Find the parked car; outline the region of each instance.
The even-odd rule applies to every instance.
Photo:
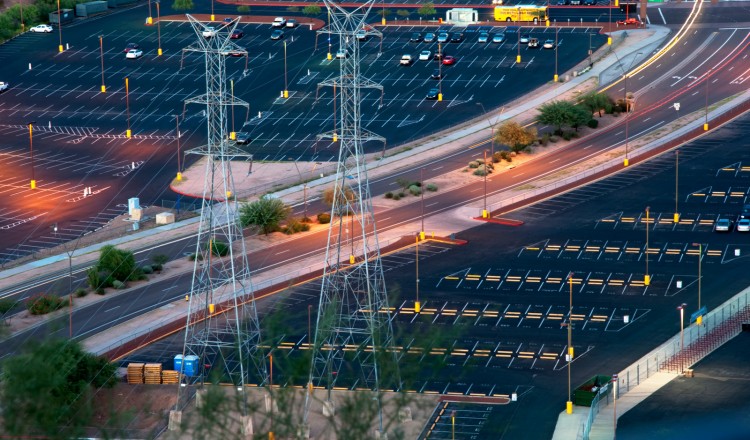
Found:
[[[618,20],[617,23],[619,25],[632,25],[639,26],[640,24],[640,20],[636,18],[630,17],[632,18],[627,18],[624,20]]]
[[[361,29],[362,30],[358,30],[355,35],[358,40],[361,41],[365,41],[367,38],[367,34],[365,30]]]
[[[569,5],[570,4],[569,0],[558,0],[556,4],[559,6]]]
[[[744,218],[745,219],[741,219],[737,222],[736,229],[739,232],[749,232],[750,230],[750,219]]]
[[[581,5],[582,0],[570,0],[570,4],[573,5]]]
[[[442,78],[442,74],[441,69],[434,69],[431,75],[431,79],[433,79],[438,80]]]
[[[593,6],[597,4],[596,0],[583,0],[583,4],[586,5]]]
[[[498,34],[493,35],[492,42],[495,43],[504,43],[506,38],[504,33],[500,33]]]
[[[271,34],[271,39],[274,40],[279,40],[283,38],[284,37],[284,33],[283,31],[279,29],[275,29]]]
[[[529,41],[531,37],[527,34],[524,34],[520,36],[520,43],[523,44],[528,44]]]
[[[238,132],[235,134],[235,138],[236,144],[240,144],[242,145],[247,144],[251,142],[251,139],[249,133],[243,132]]]
[[[481,43],[487,43],[489,40],[489,33],[485,32],[481,32],[478,37],[478,42]]]
[[[452,35],[450,41],[454,43],[458,43],[462,42],[464,38],[464,34],[462,33],[455,33],[453,34]]]
[[[423,40],[424,42],[429,43],[434,42],[436,37],[434,33],[426,33]]]
[[[529,48],[539,48],[540,46],[539,40],[536,38],[530,38],[528,45]]]
[[[143,51],[139,49],[132,49],[126,53],[126,59],[135,59],[140,57],[143,55]]]
[[[439,43],[444,43],[448,41],[450,37],[449,33],[445,32],[442,32],[438,34],[437,41]]]
[[[433,57],[434,60],[444,60],[442,59],[446,56],[446,52],[444,51],[440,52],[436,52]]]
[[[348,54],[346,50],[344,49],[339,49],[336,54],[336,58],[339,59],[344,59],[348,57]]]
[[[243,37],[244,35],[244,31],[241,29],[235,29],[232,33],[230,37],[232,39],[238,39]]]
[[[286,21],[285,27],[288,28],[295,28],[298,24],[298,22],[294,19],[290,19]]]
[[[428,100],[434,100],[438,99],[439,91],[439,89],[437,88],[431,88],[428,92],[425,98]]]
[[[226,50],[221,52],[221,55],[226,56],[236,57],[240,57],[245,56],[246,52],[241,50],[235,49],[229,49],[231,50]]]
[[[425,50],[420,53],[419,58],[420,61],[429,61],[431,58],[432,53],[428,50]]]
[[[204,28],[202,32],[202,36],[206,38],[210,38],[216,36],[216,31],[215,27],[209,26]]]
[[[555,41],[551,39],[546,39],[543,45],[544,50],[545,49],[554,49],[555,47]]]
[[[232,23],[233,19],[228,17],[224,18],[221,24],[223,26],[227,26]]]
[[[45,24],[40,24],[29,29],[30,32],[39,33],[51,33],[53,30],[52,26]]]
[[[1,82],[0,80],[0,92],[6,91],[9,87],[9,84],[6,82]]]
[[[135,43],[128,43],[123,51],[123,53],[127,53],[131,50],[135,49],[139,49],[139,45]]]
[[[714,227],[714,231],[717,232],[728,232],[731,230],[732,226],[732,221],[725,217],[717,220]]]
[[[412,33],[410,38],[410,42],[420,42],[422,41],[422,37],[420,33]]]
[[[444,65],[451,65],[455,64],[457,60],[455,57],[448,55],[443,58],[442,63]]]
[[[400,60],[400,65],[405,66],[409,66],[412,62],[412,56],[409,54],[403,54]]]
[[[272,27],[278,28],[283,27],[286,25],[286,19],[282,17],[275,17],[272,23]]]

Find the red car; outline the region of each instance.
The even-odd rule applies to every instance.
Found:
[[[444,65],[452,65],[456,63],[457,59],[453,56],[448,55],[443,58],[442,63]]]
[[[640,25],[640,21],[636,18],[626,18],[628,19],[616,21],[618,25],[636,25],[636,26]]]
[[[139,45],[135,43],[128,43],[123,52],[124,53],[126,53],[134,49],[139,49]]]
[[[238,39],[243,37],[244,35],[244,34],[243,30],[239,29],[235,29],[232,33],[230,37],[232,39]]]

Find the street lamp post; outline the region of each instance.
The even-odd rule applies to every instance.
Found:
[[[284,55],[284,83],[283,98],[288,98],[288,92],[287,71],[287,45],[285,40],[283,45]]]
[[[647,206],[645,210],[646,215],[645,224],[646,234],[646,238],[645,257],[646,269],[644,277],[644,285],[649,287],[650,283],[650,278],[648,265],[649,261],[648,255],[649,247],[649,237],[650,219],[649,215],[650,211],[650,207]]]
[[[104,74],[104,66],[103,45],[103,36],[101,35],[99,36],[100,48],[101,72],[101,77],[102,81],[101,88],[101,93],[106,93],[106,90]]]
[[[629,136],[629,123],[631,108],[628,98],[627,87],[628,82],[627,81],[628,77],[627,72],[631,69],[633,64],[638,57],[643,53],[638,51],[634,57],[629,66],[627,71],[623,71],[624,85],[624,99],[626,115],[625,120],[625,152],[624,165],[625,167],[629,166],[628,148]],[[618,63],[621,67],[621,63],[618,56]]]
[[[555,55],[555,65],[554,82],[558,82],[559,77],[558,74],[558,34],[559,28],[557,25],[555,28],[555,49],[554,47]]]
[[[130,122],[129,101],[129,81],[127,76],[125,79],[126,107],[126,115],[127,121],[126,138],[130,139],[132,134],[130,126]]]
[[[703,256],[702,247],[702,243],[692,243],[693,246],[698,246],[699,250],[698,269],[698,309],[700,313],[701,307],[701,297],[702,275],[702,262]],[[699,315],[696,320],[697,325],[702,325],[702,315]]]
[[[678,148],[675,152],[675,210],[673,218],[673,223],[678,223],[680,218],[678,208],[678,193],[679,195],[678,189],[679,167],[679,151]]]
[[[516,23],[518,24],[517,29],[517,46],[518,46],[516,63],[519,64],[521,63],[520,44],[520,23]],[[517,11],[518,15],[517,16],[518,20],[520,20],[520,6],[519,6]]]
[[[677,307],[680,313],[680,365],[680,372],[684,371],[683,358],[682,353],[684,349],[684,311],[687,304],[683,303]]]
[[[419,281],[420,283],[419,274],[419,244],[420,238],[418,235],[416,238],[416,256],[415,260],[416,272],[415,293],[415,297],[414,312],[419,313],[421,309],[421,303],[419,299]]]
[[[177,143],[177,165],[178,167],[176,179],[178,181],[182,180],[181,166],[180,145],[180,139],[179,120],[179,116],[178,114],[175,115],[176,127],[175,135]]]
[[[146,24],[150,25],[153,24],[152,9],[151,4],[151,0],[149,0],[148,3],[148,10],[149,8],[148,16],[146,20]]]
[[[616,440],[617,418],[617,398],[619,382],[618,375],[617,373],[612,374],[613,398],[613,440]]]
[[[30,189],[36,189],[36,184],[34,166],[33,143],[33,127],[34,121],[28,123],[29,135],[30,161],[31,159],[31,170]]]
[[[566,403],[566,410],[567,414],[573,414],[573,403],[571,399],[572,394],[571,387],[571,365],[574,354],[574,351],[572,345],[572,305],[573,283],[573,275],[572,271],[569,275],[569,310],[567,327],[568,351],[567,355],[568,367],[568,399]]]
[[[443,60],[441,43],[439,41],[438,44],[438,52],[439,56],[437,58],[439,68],[438,69],[438,77],[439,75],[438,84],[438,101],[442,101],[443,100],[442,89],[442,60]]]
[[[157,19],[157,39],[158,43],[157,56],[162,56],[163,53],[160,42],[160,2],[156,1]]]
[[[484,181],[483,183],[484,187],[483,208],[482,214],[482,218],[488,218],[487,201],[487,177],[489,170],[487,163],[487,151],[485,148],[484,153],[484,160],[483,164],[484,170],[483,177]]]
[[[709,127],[708,120],[708,105],[709,83],[711,71],[710,69],[706,75],[705,101],[705,121],[703,127],[704,131],[708,131]]]
[[[230,82],[231,106],[231,126],[230,139],[232,140],[236,140],[236,135],[234,123],[234,89],[233,78]]]
[[[57,9],[58,13],[57,18],[58,22],[57,23],[58,27],[59,41],[58,51],[61,53],[63,52],[62,35],[62,20],[61,13],[60,0],[57,0]]]
[[[451,412],[452,433],[452,440],[455,440],[455,417],[456,413],[455,410]]]
[[[609,20],[608,27],[607,40],[607,44],[611,46],[612,42],[612,38],[611,34],[612,30],[611,31],[612,15],[612,6],[610,3],[609,12]],[[613,0],[616,2],[617,4],[617,0]]]
[[[424,220],[425,216],[424,205],[424,196],[425,188],[423,174],[424,168],[420,168],[420,179],[421,211],[421,227],[419,237],[421,240],[425,240],[425,233]]]

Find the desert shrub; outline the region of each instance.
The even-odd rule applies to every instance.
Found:
[[[591,128],[597,128],[599,123],[598,120],[592,118],[592,119],[589,120],[586,125]]]
[[[305,6],[302,10],[303,14],[313,16],[320,15],[322,10],[320,6],[316,5],[307,5],[309,6]]]
[[[74,293],[76,297],[80,297],[78,298],[85,297],[88,293],[88,291],[86,289],[82,288],[77,288]]]
[[[484,165],[480,165],[473,173],[474,175],[479,176],[484,176],[489,173],[489,169]]]
[[[295,218],[292,218],[288,220],[286,227],[282,228],[282,232],[288,235],[292,235],[292,234],[304,231],[310,231],[310,225],[302,222]]]
[[[66,300],[51,294],[43,294],[30,298],[26,303],[26,309],[33,315],[43,315],[60,309],[66,306],[68,302]]]
[[[330,223],[331,219],[331,215],[328,213],[319,213],[317,216],[317,221],[321,224],[326,224]]]
[[[394,195],[392,192],[388,192],[386,193],[385,194],[385,198],[388,199],[392,199]]]
[[[402,198],[406,197],[406,193],[403,191],[402,191],[398,193],[398,195],[401,199]]]
[[[393,200],[397,201],[401,199],[401,196],[399,194],[395,194],[393,197]]]
[[[157,272],[161,272],[163,270],[163,266],[164,265],[155,263],[151,265],[152,269]]]
[[[141,267],[141,271],[142,270],[144,274],[149,275],[147,274],[152,274],[153,272],[154,271],[152,266],[150,265],[145,265]]]
[[[160,265],[164,265],[165,264],[169,261],[169,257],[166,255],[162,254],[158,254],[153,256],[152,256],[151,260],[156,264]]]
[[[396,12],[397,15],[401,17],[406,17],[410,15],[410,13],[408,10],[402,9],[398,9]]]
[[[125,283],[121,281],[117,280],[114,280],[113,283],[113,287],[116,289],[124,289],[125,287]]]
[[[479,167],[480,166],[480,162],[478,161],[472,161],[468,163],[468,167],[472,169],[475,169]]]
[[[512,160],[511,153],[508,151],[503,151],[499,153],[502,159],[508,162],[512,162]]]
[[[201,254],[197,254],[193,253],[188,256],[188,260],[191,261],[195,261],[197,257],[198,262],[203,260],[203,255]]]
[[[290,6],[286,8],[286,11],[290,12],[294,12],[295,13],[300,11],[300,8],[296,6]]]
[[[212,255],[222,257],[228,255],[229,251],[229,247],[227,243],[219,241],[211,241],[211,251]]]
[[[437,185],[433,183],[430,183],[426,185],[426,190],[432,192],[434,192],[438,190],[438,189]]]
[[[237,12],[242,13],[240,14],[245,14],[249,12],[250,12],[250,7],[246,5],[242,5],[237,7]]]
[[[421,195],[421,191],[422,192],[420,187],[416,185],[413,185],[409,187],[409,191],[412,195],[417,196]]]
[[[565,131],[562,135],[562,138],[567,141],[571,140],[573,137],[573,136],[572,132]]]

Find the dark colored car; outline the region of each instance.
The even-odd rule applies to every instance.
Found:
[[[126,53],[134,49],[139,49],[139,45],[135,43],[128,43],[123,51],[123,53]]]
[[[243,30],[239,29],[235,29],[232,33],[230,37],[232,39],[238,39],[243,37],[244,35],[244,34]]]
[[[431,76],[431,80],[432,79],[438,80],[442,78],[442,73],[440,69],[436,69],[432,72]]]
[[[583,0],[583,4],[591,6],[596,5],[596,0]]]
[[[242,144],[240,145],[248,144],[252,141],[251,140],[249,133],[241,132],[237,132],[235,135],[235,139],[237,144]]]
[[[436,52],[433,56],[433,60],[443,60],[443,59],[446,55],[445,51],[441,52]]]
[[[450,41],[454,43],[458,43],[462,42],[464,38],[464,34],[462,33],[455,33],[453,34],[452,35]]]
[[[428,92],[425,98],[428,100],[434,100],[438,99],[439,91],[439,89],[437,88],[431,88]]]
[[[272,32],[271,37],[272,40],[279,40],[283,38],[284,37],[284,33],[282,30],[278,29],[277,29]]]
[[[422,37],[420,33],[413,33],[410,38],[410,41],[413,42],[420,42],[422,41]]]

